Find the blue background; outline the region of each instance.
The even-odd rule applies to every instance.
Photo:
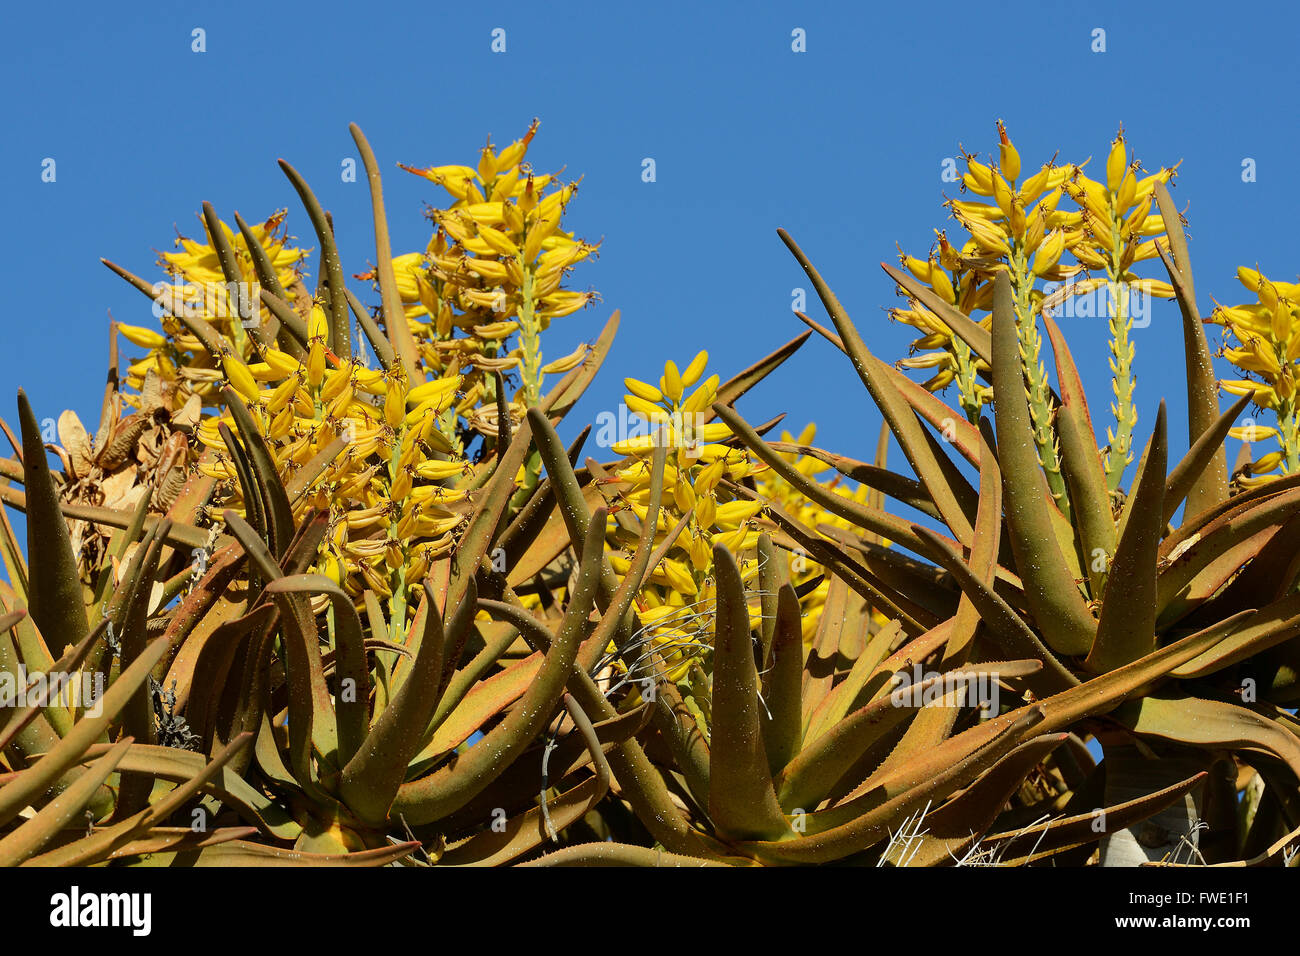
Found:
[[[897,301],[878,263],[896,256],[895,242],[922,256],[945,221],[941,165],[959,146],[984,154],[996,148],[995,119],[1004,118],[1028,170],[1053,156],[1101,167],[1118,124],[1149,171],[1182,160],[1174,196],[1187,211],[1201,311],[1248,298],[1234,277],[1236,265],[1257,263],[1273,279],[1295,276],[1296,91],[1300,14],[1293,5],[1066,3],[897,4],[342,4],[10,5],[0,42],[0,75],[6,91],[1,177],[0,414],[14,422],[14,388],[26,387],[41,418],[74,408],[93,432],[103,388],[109,311],[123,322],[153,325],[148,302],[98,263],[103,255],[153,280],[156,250],[170,249],[175,231],[202,236],[195,213],[209,199],[228,223],[237,208],[250,222],[288,206],[290,231],[314,247],[310,225],[274,160],[284,156],[304,174],[336,221],[346,273],[362,272],[374,256],[366,186],[340,181],[340,163],[356,154],[346,125],[358,121],[380,156],[395,253],[422,250],[430,233],[421,206],[446,194],[393,164],[473,163],[486,137],[503,146],[543,119],[529,157],[537,169],[584,177],[566,222],[584,238],[603,241],[600,259],[577,268],[571,285],[599,289],[603,303],[557,322],[544,344],[551,359],[594,337],[612,308],[622,309],[623,328],[606,368],[567,424],[570,432],[621,401],[623,375],[656,380],[669,356],[682,364],[703,347],[724,379],[803,330],[790,311],[791,289],[808,284],[774,232],[787,227],[833,284],[874,352],[889,360],[904,356],[912,330],[890,323],[881,309]],[[880,420],[846,360],[817,338],[740,407],[754,421],[787,411],[792,431],[815,419],[820,446],[869,458]],[[1158,301],[1150,328],[1136,330],[1140,451],[1161,396],[1169,399],[1173,456],[1187,447],[1178,307]],[[1109,400],[1105,320],[1075,318],[1065,326],[1103,429]],[[491,53],[491,30],[507,30],[507,53]],[[57,183],[40,181],[45,157],[57,160]],[[205,29],[207,52],[191,52],[191,29]],[[644,157],[657,161],[657,183],[641,182]],[[1258,182],[1240,178],[1244,157],[1257,161]],[[794,28],[806,30],[807,53],[790,50]],[[1106,30],[1106,53],[1090,51],[1097,27]],[[825,319],[809,288],[809,314]],[[1157,260],[1145,274],[1164,278]]]

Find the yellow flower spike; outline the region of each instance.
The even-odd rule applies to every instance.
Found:
[[[633,378],[624,378],[624,384],[630,393],[645,401],[656,403],[663,401],[663,395],[660,390],[649,384]]]
[[[1055,230],[1044,239],[1033,261],[1032,270],[1035,275],[1041,276],[1056,266],[1065,248],[1065,234],[1059,230]]]
[[[167,344],[166,336],[147,328],[117,322],[117,331],[131,343],[137,346],[150,349],[161,348]]]
[[[692,566],[699,572],[707,572],[711,566],[712,558],[711,542],[708,535],[693,535],[687,545],[687,552]]]
[[[1283,453],[1274,451],[1267,454],[1250,464],[1250,471],[1253,475],[1266,474],[1275,471],[1283,463]]]
[[[1122,127],[1113,142],[1107,161],[1106,171],[1107,177],[1107,187],[1110,192],[1118,194],[1121,185],[1128,168],[1128,159]]]
[[[610,448],[613,453],[621,456],[648,455],[653,451],[657,438],[653,435],[644,435],[614,443]]]
[[[718,505],[715,517],[713,522],[714,526],[726,530],[735,529],[742,523],[753,517],[761,511],[763,506],[760,502],[741,500]]]
[[[957,304],[957,295],[948,276],[942,268],[936,267],[931,271],[931,286],[938,295],[950,304]]]
[[[584,342],[571,354],[543,365],[541,371],[545,374],[558,374],[570,371],[582,363],[586,358],[589,348]]]
[[[1281,437],[1278,429],[1272,427],[1259,425],[1242,426],[1229,429],[1229,436],[1240,441],[1250,443],[1262,441],[1271,438],[1275,439]]]
[[[1052,167],[1044,166],[1036,173],[1027,179],[1017,192],[1017,198],[1027,207],[1040,197],[1048,188]]]
[[[1127,172],[1123,179],[1116,202],[1116,211],[1121,214],[1132,207],[1137,201],[1137,189],[1136,178],[1132,172]]]
[[[680,404],[683,392],[683,384],[680,374],[676,365],[671,359],[665,363],[665,371],[663,381],[663,392],[666,398],[674,405]]]
[[[347,417],[354,398],[354,390],[351,385],[350,378],[345,378],[343,388],[329,405],[327,415],[333,418],[342,419]]]
[[[290,432],[294,419],[293,409],[286,406],[274,415],[269,431],[269,437],[277,440],[285,438]]]
[[[672,559],[665,559],[660,566],[671,587],[680,593],[687,596],[693,596],[698,593],[698,589],[688,568],[679,561]]]
[[[628,409],[642,416],[650,422],[664,421],[668,419],[668,414],[664,409],[653,403],[630,393],[624,396],[624,402]]]
[[[674,501],[679,511],[683,514],[687,513],[694,507],[695,501],[695,494],[689,483],[679,479],[673,486],[673,493]]]
[[[706,368],[709,356],[707,351],[702,350],[698,353],[681,374],[681,380],[684,388],[689,388],[695,385]]]
[[[313,338],[308,351],[307,368],[307,382],[313,388],[319,388],[324,379],[326,368],[325,349],[323,339]]]
[[[996,203],[1004,215],[1010,217],[1014,195],[1005,179],[996,172],[993,176],[993,195]]]
[[[695,506],[695,516],[697,525],[702,528],[713,528],[718,506],[714,494],[708,494],[702,494],[697,498]]]
[[[406,420],[406,383],[405,374],[399,372],[390,378],[384,404],[384,419],[389,427],[396,428]]]
[[[478,235],[498,255],[510,257],[519,255],[519,249],[507,235],[494,227],[479,224]]]
[[[920,281],[929,284],[931,280],[931,274],[933,270],[933,263],[903,253],[900,258],[905,268],[916,278]]]
[[[461,473],[465,468],[465,463],[461,461],[449,461],[427,460],[415,466],[415,471],[418,476],[424,479],[438,481],[453,477]]]
[[[1018,179],[1020,173],[1021,165],[1019,154],[1007,136],[1005,125],[1000,119],[997,124],[999,136],[1000,170],[1005,177],[1012,182]]]
[[[1254,403],[1262,408],[1276,408],[1278,404],[1277,395],[1273,389],[1259,382],[1248,380],[1222,380],[1218,383],[1222,389],[1232,394],[1240,396],[1251,395]]]
[[[320,306],[314,304],[311,309],[307,324],[308,339],[319,339],[323,341],[328,337],[328,320],[324,311]]]
[[[320,394],[322,401],[331,401],[343,392],[350,383],[351,377],[351,364],[345,363],[341,368],[326,371]]]
[[[681,410],[687,414],[694,414],[700,412],[715,400],[717,389],[720,382],[720,376],[713,374],[681,405]]]
[[[966,156],[968,170],[963,176],[963,185],[972,192],[978,195],[987,196],[993,196],[993,174],[991,168],[975,160],[973,156]]]
[[[411,475],[407,469],[400,469],[394,479],[391,486],[390,494],[391,500],[398,501],[405,499],[412,490],[412,480]]]
[[[261,397],[260,390],[256,381],[246,365],[236,357],[232,355],[223,357],[222,364],[226,377],[237,392],[248,401],[254,403],[259,402]]]

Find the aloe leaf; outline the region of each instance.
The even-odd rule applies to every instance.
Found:
[[[16,866],[35,854],[52,838],[82,812],[89,800],[114,771],[132,742],[132,738],[128,737],[115,744],[106,754],[95,761],[80,777],[23,824],[0,839],[0,867]]]
[[[82,640],[89,630],[84,608],[80,577],[67,526],[60,507],[58,493],[53,483],[39,426],[25,392],[18,390],[18,405],[22,438],[27,506],[27,551],[30,562],[27,588],[29,597],[28,610],[37,627],[52,642],[52,650],[58,653]]]
[[[802,697],[803,649],[801,619],[798,600],[792,585],[787,582],[778,587],[773,636],[763,678],[763,697],[768,707],[764,714],[763,735],[770,772],[775,776],[798,754],[803,742],[802,719]]]
[[[930,753],[912,760],[872,786],[869,779],[866,794],[832,810],[808,815],[808,835],[777,842],[767,841],[742,844],[742,849],[761,859],[787,863],[825,863],[840,859],[860,851],[888,835],[890,826],[927,805],[942,799],[972,780],[1015,747],[1020,737],[1042,719],[1041,709],[1035,709],[1019,717],[981,745],[969,747],[961,735],[950,739]],[[823,820],[836,824],[822,829]]]
[[[1135,488],[1130,499],[1129,519],[1125,523],[1115,551],[1103,597],[1095,641],[1084,665],[1097,673],[1114,669],[1150,653],[1156,645],[1155,622],[1156,618],[1157,562],[1161,533],[1164,527],[1163,506],[1167,454],[1165,405],[1162,401]]]
[[[996,576],[998,550],[1002,535],[1002,479],[998,461],[985,436],[981,434],[980,475],[980,498],[978,507],[974,541],[969,558],[970,573],[975,579],[983,582],[992,593]],[[980,611],[963,590],[942,659],[943,667],[954,667],[965,663],[970,655],[981,620]]]
[[[779,367],[805,343],[811,333],[805,332],[796,337],[769,355],[739,373],[720,385],[717,391],[715,401],[724,405],[731,405]]]
[[[832,788],[857,762],[870,747],[901,722],[913,717],[921,699],[913,706],[911,696],[904,698],[902,703],[886,695],[870,701],[827,728],[821,736],[809,740],[800,751],[784,768],[776,780],[781,808],[792,814],[799,810],[810,811],[826,798]],[[942,679],[936,674],[910,688],[919,695]]]
[[[321,246],[320,273],[323,289],[326,293],[325,309],[329,319],[329,347],[342,362],[352,359],[350,328],[345,293],[345,282],[339,254],[334,238],[333,230],[322,207],[302,176],[289,164],[281,158],[279,165],[297,192],[305,208]]]
[[[549,719],[569,677],[593,604],[604,556],[605,510],[599,508],[591,520],[584,544],[578,584],[571,595],[564,619],[536,680],[518,704],[481,741],[447,765],[418,780],[405,784],[399,789],[391,812],[401,814],[414,825],[435,821],[460,808],[490,784],[535,737]]]
[[[247,407],[233,388],[227,386],[222,389],[222,396],[233,417],[246,451],[256,484],[249,492],[260,496],[267,522],[272,554],[283,556],[295,531],[289,499],[279,478],[275,459],[255,423]]]
[[[442,688],[443,657],[448,639],[457,640],[457,634],[445,634],[432,587],[425,581],[423,607],[424,630],[408,679],[399,687],[385,710],[377,717],[356,754],[343,769],[339,792],[347,804],[365,820],[375,823],[384,821],[406,775],[408,765],[419,749],[422,737],[437,705]],[[465,607],[456,609],[451,630],[467,631],[472,620],[474,605],[467,600]],[[477,599],[471,581],[469,594]]]
[[[1097,627],[1069,570],[1050,520],[1050,496],[1034,442],[1021,362],[1012,289],[1007,273],[999,273],[995,280],[993,320],[995,414],[1007,520],[1013,550],[1027,600],[1048,645],[1059,654],[1083,655],[1091,648]]]
[[[607,841],[572,845],[519,865],[530,867],[600,866],[623,867],[715,867],[749,863],[749,861],[724,862],[717,859],[676,854],[659,849]]]
[[[713,680],[709,808],[710,818],[720,834],[731,839],[773,839],[791,832],[775,795],[765,748],[759,702],[759,685],[743,585],[734,557],[722,546],[714,545],[713,555],[717,592],[717,604]]]
[[[1244,707],[1222,701],[1208,700],[1185,694],[1147,695],[1126,705],[1111,716],[1139,736],[1156,738],[1182,745],[1219,751],[1246,748],[1262,750],[1275,756],[1286,764],[1293,774],[1300,778],[1300,738],[1279,724]]]
[[[1108,558],[1115,553],[1116,533],[1106,479],[1083,387],[1071,353],[1058,324],[1045,312],[1042,317],[1053,348],[1060,391],[1056,427],[1061,446],[1062,465],[1069,487],[1074,516],[1077,527],[1082,561],[1087,571],[1093,596],[1102,594],[1106,579],[1106,561],[1097,560],[1100,555]]]
[[[288,688],[290,765],[300,785],[309,788],[316,782],[311,752],[314,747],[323,756],[333,757],[337,751],[337,727],[320,658],[318,629],[307,598],[300,594],[278,591],[271,591],[281,616],[281,634],[284,642],[286,683]],[[258,572],[270,585],[285,575],[258,534],[233,511],[227,510],[222,514],[228,528],[243,547]]]
[[[905,843],[896,859],[887,851],[882,861],[909,868],[951,865],[977,845],[1009,801],[1024,783],[1027,775],[1067,739],[1067,734],[1042,735],[1017,747],[1000,760],[967,789],[941,807],[925,815],[922,824],[926,832],[915,848]]]
[[[809,277],[841,336],[847,351],[861,379],[890,426],[910,464],[926,487],[948,526],[959,541],[968,545],[973,532],[971,517],[975,512],[976,494],[969,484],[917,419],[911,408],[884,371],[885,366],[870,353],[853,323],[829,287],[791,237],[783,230],[777,231]]]
[[[233,217],[243,238],[257,276],[259,287],[278,299],[287,303],[288,296],[268,255],[248,225],[236,210]],[[285,322],[280,314],[273,312],[266,324],[268,343],[275,342],[287,353],[299,359],[304,359],[307,336],[306,326],[298,316],[290,310],[293,315],[293,322]]]
[[[1196,299],[1187,243],[1181,222],[1181,217],[1165,184],[1156,183],[1155,196],[1169,242],[1172,258],[1157,240],[1156,246],[1169,273],[1182,314],[1187,384],[1189,445],[1194,445],[1198,438],[1213,426],[1219,415],[1217,382]],[[1187,494],[1187,513],[1197,514],[1228,499],[1226,451],[1220,447],[1211,457],[1210,462]]]
[[[202,790],[215,796],[265,833],[280,840],[294,840],[301,832],[301,827],[281,804],[262,793],[226,766],[221,766],[218,773],[204,783]],[[202,754],[172,748],[135,743],[127,750],[119,764],[121,772],[141,774],[178,784],[197,777],[209,763]],[[90,748],[84,759],[96,757],[111,745],[100,744]]]
[[[93,716],[87,715],[77,722],[68,734],[31,766],[21,772],[0,791],[0,827],[8,823],[25,807],[51,787],[66,771],[77,763],[88,748],[99,740],[124,706],[145,683],[152,666],[166,648],[164,641],[154,640],[118,677],[98,700],[98,713]]]
[[[634,738],[616,744],[607,756],[622,791],[652,836],[669,851],[709,857],[716,857],[722,848],[691,827],[665,785],[662,774],[655,768]],[[618,714],[586,671],[574,667],[568,680],[568,688],[586,712],[600,723],[616,719]],[[481,601],[480,605],[514,623],[525,636],[531,634],[540,647],[553,641],[540,623],[522,608],[498,602]],[[692,792],[696,799],[707,801],[707,792],[697,794],[692,783]]]
[[[1162,627],[1186,614],[1189,610],[1210,597],[1248,560],[1256,555],[1269,535],[1300,511],[1300,490],[1293,490],[1252,504],[1238,511],[1229,513],[1212,522],[1194,539],[1189,538],[1176,554],[1167,550],[1169,539],[1162,545],[1160,557],[1167,562],[1158,579],[1158,624]]]
[[[1038,684],[1049,692],[1078,685],[1078,681],[1036,634],[989,584],[975,575],[967,564],[945,541],[928,529],[914,525],[914,532],[928,542],[938,555],[940,564],[956,578],[965,595],[976,608],[984,625],[1002,650],[1011,657],[1040,659],[1045,666]]]
[[[54,689],[48,681],[44,683],[45,693],[35,700],[29,693],[27,706],[21,707],[14,706],[4,721],[0,723],[0,753],[6,751],[19,735],[43,710],[50,701],[50,695]],[[44,670],[48,674],[71,674],[79,671],[94,644],[102,637],[108,626],[106,620],[77,644],[67,649],[58,661],[53,662]],[[24,610],[0,616],[0,673],[17,674],[16,660],[11,660],[9,639],[5,632],[21,621],[25,614]],[[40,742],[52,747],[57,739],[52,732],[40,734]],[[27,748],[22,748],[29,753],[37,752]],[[34,670],[29,665],[25,665],[29,671]]]
[[[304,574],[281,578],[266,586],[269,593],[288,593],[325,594],[329,599],[334,612],[337,687],[334,697],[334,709],[337,719],[339,755],[339,764],[346,766],[361,746],[369,730],[369,704],[370,684],[362,624],[352,598],[329,578],[319,574]]]
[[[503,829],[490,828],[447,850],[439,861],[440,865],[500,866],[533,850],[547,839],[552,839],[595,807],[608,791],[610,770],[594,727],[572,696],[565,693],[564,703],[591,755],[596,767],[596,774],[565,793],[504,822]]]
[[[1223,442],[1240,414],[1253,399],[1248,395],[1241,397],[1215,421],[1211,427],[1201,433],[1182,460],[1170,471],[1166,483],[1163,511],[1163,517],[1166,522],[1172,520],[1175,512],[1187,497],[1196,483],[1212,465],[1216,456],[1223,456]]]
[[[376,271],[380,288],[384,322],[394,354],[400,360],[412,383],[417,383],[422,378],[417,360],[415,341],[406,319],[395,277],[379,167],[370,144],[357,124],[351,123],[349,130],[358,148],[367,176],[372,207],[376,247]]]
[[[1130,828],[1171,806],[1203,782],[1206,774],[1198,773],[1171,786],[1130,800],[1060,819],[1055,819],[1014,830],[987,835],[983,845],[995,850],[1003,866],[1022,866],[1045,860],[1058,853],[1095,842],[1107,834]],[[1013,845],[1021,849],[1019,853],[1009,850]],[[1104,820],[1104,828],[1099,830],[1098,821]]]
[[[990,332],[956,308],[943,300],[931,289],[905,271],[882,261],[881,267],[893,280],[939,318],[974,351],[977,356],[992,366],[992,344]]]

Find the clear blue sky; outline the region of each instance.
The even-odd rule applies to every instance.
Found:
[[[195,212],[208,199],[229,222],[236,208],[250,221],[287,205],[291,230],[313,246],[310,228],[275,160],[283,156],[303,172],[335,219],[348,274],[374,258],[365,185],[340,182],[340,162],[355,153],[346,125],[361,123],[381,159],[396,252],[422,249],[429,234],[421,203],[443,198],[440,189],[393,166],[473,162],[486,136],[503,145],[543,119],[530,157],[538,168],[585,177],[568,219],[580,236],[604,240],[600,261],[577,269],[574,284],[599,288],[604,303],[558,322],[546,350],[556,358],[595,334],[612,308],[623,310],[624,326],[610,362],[572,421],[589,419],[620,402],[624,374],[656,379],[666,357],[682,362],[707,347],[724,379],[803,329],[790,312],[791,288],[807,284],[774,232],[788,227],[831,281],[877,355],[898,359],[911,336],[880,311],[896,300],[877,262],[895,256],[895,241],[922,255],[945,218],[941,165],[961,144],[982,153],[996,147],[995,119],[1004,117],[1026,165],[1104,156],[1119,122],[1149,170],[1183,159],[1174,195],[1188,213],[1200,303],[1243,301],[1234,267],[1258,262],[1269,276],[1291,281],[1300,267],[1294,214],[1300,138],[1296,123],[1300,19],[1294,4],[961,3],[346,4],[325,0],[301,8],[275,3],[12,4],[0,40],[6,143],[0,154],[0,265],[5,293],[0,321],[0,413],[13,422],[15,387],[26,387],[41,418],[73,407],[94,430],[105,370],[108,309],[121,321],[150,325],[149,303],[99,264],[102,255],[154,279],[154,249],[170,248],[175,228],[201,235]],[[880,420],[845,359],[815,339],[741,409],[755,421],[785,410],[793,427],[816,419],[820,444],[849,455],[869,457]],[[1136,331],[1140,448],[1161,395],[1169,399],[1175,455],[1185,447],[1185,403],[1176,305],[1159,302],[1151,327]],[[1078,318],[1067,329],[1102,424],[1109,395],[1104,322]],[[506,29],[506,53],[491,52],[491,30]],[[192,29],[205,29],[207,53],[191,52]],[[645,157],[656,159],[657,183],[641,182]],[[57,182],[40,181],[45,157],[57,161]],[[1245,157],[1257,161],[1257,182],[1241,182]],[[806,30],[807,52],[791,51],[793,29]],[[1106,30],[1106,53],[1090,51],[1097,27]]]

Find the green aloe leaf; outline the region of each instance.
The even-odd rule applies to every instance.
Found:
[[[990,333],[959,310],[942,299],[931,289],[905,271],[882,261],[881,267],[890,277],[923,305],[937,316],[974,351],[977,356],[992,366],[992,342]]]
[[[964,477],[919,421],[910,406],[892,382],[883,364],[870,353],[854,325],[834,294],[792,238],[783,230],[777,231],[809,277],[835,325],[861,379],[888,422],[910,464],[926,487],[948,526],[959,541],[969,545],[973,531],[972,520],[976,505],[976,494]]]
[[[605,510],[599,508],[589,522],[589,530],[584,543],[578,584],[571,595],[564,619],[535,682],[517,705],[482,740],[447,765],[418,780],[406,783],[399,790],[391,812],[401,814],[413,825],[431,822],[454,812],[487,787],[536,736],[549,719],[571,673],[593,604],[604,557]]]
[[[1017,747],[1000,760],[967,789],[940,808],[925,815],[919,826],[924,827],[924,834],[914,848],[910,842],[902,845],[896,857],[887,851],[882,862],[911,867],[951,865],[977,845],[1034,768],[1066,740],[1067,734],[1043,735]]]
[[[27,553],[29,558],[28,609],[33,621],[50,643],[52,651],[61,654],[65,648],[82,640],[89,631],[76,559],[50,471],[40,428],[25,392],[18,390],[18,405],[22,439],[27,505]]]
[[[1009,278],[1004,271],[995,278],[993,321],[993,375],[999,456],[1003,475],[1007,523],[1017,567],[1024,583],[1026,599],[1049,647],[1061,655],[1087,654],[1095,638],[1096,622],[1088,610],[1060,546],[1051,519],[1050,497],[1033,438],[1020,354],[1013,295]]]
[[[69,769],[79,762],[88,748],[98,741],[121,710],[137,691],[144,686],[153,665],[166,649],[165,641],[158,639],[148,645],[139,657],[120,673],[99,700],[99,712],[94,716],[85,716],[47,753],[23,770],[0,791],[0,826],[6,824],[34,799],[46,792]]]
[[[951,573],[977,611],[992,640],[1010,657],[1043,660],[1045,670],[1036,681],[1040,689],[1049,693],[1077,685],[1078,681],[1036,634],[993,588],[991,584],[977,576],[949,544],[929,529],[914,525],[915,533],[930,544],[939,556],[939,563]]]
[[[1065,339],[1055,321],[1045,312],[1042,317],[1053,348],[1060,391],[1056,427],[1061,446],[1062,467],[1069,486],[1083,564],[1088,574],[1092,595],[1102,594],[1106,579],[1106,566],[1116,547],[1116,531],[1111,509],[1111,501],[1082,383]]]
[[[228,766],[222,766],[217,774],[203,784],[203,791],[212,794],[266,834],[280,840],[295,840],[302,829],[286,808],[248,783]],[[202,754],[166,747],[135,743],[124,755],[119,765],[122,772],[140,774],[180,784],[197,777],[209,763]],[[98,757],[112,745],[100,744],[89,748],[83,760]]]
[[[67,825],[80,815],[97,790],[115,770],[133,739],[128,737],[120,741],[87,768],[86,772],[24,823],[0,839],[0,867],[17,866],[35,854]]]
[[[1293,774],[1300,779],[1300,738],[1277,722],[1239,705],[1182,694],[1144,695],[1111,714],[1114,719],[1140,736],[1152,737],[1188,746],[1213,750],[1257,749],[1273,755],[1286,764]]]
[[[1116,548],[1102,602],[1096,637],[1085,664],[1088,669],[1100,673],[1141,658],[1152,651],[1156,645],[1155,622],[1156,618],[1157,562],[1161,534],[1165,524],[1163,506],[1167,454],[1165,405],[1162,401],[1130,502],[1129,513]]]
[[[731,405],[779,367],[803,345],[811,333],[805,332],[796,337],[769,355],[739,373],[720,385],[716,394],[716,401],[725,405]]]
[[[1223,441],[1241,413],[1251,401],[1251,395],[1241,397],[1195,440],[1186,455],[1169,473],[1166,484],[1163,511],[1164,520],[1168,522],[1199,480],[1214,463],[1216,456],[1223,457]]]
[[[409,763],[419,750],[426,729],[437,706],[443,685],[444,656],[446,645],[460,642],[460,635],[471,627],[477,594],[472,580],[466,601],[452,611],[451,627],[445,635],[432,585],[425,581],[422,608],[423,632],[408,678],[398,689],[384,711],[377,717],[356,754],[343,769],[339,791],[345,802],[364,820],[378,824],[388,819],[389,810],[406,776]]]
[[[296,593],[270,591],[280,612],[280,627],[285,653],[285,674],[288,691],[288,719],[291,768],[300,785],[310,789],[316,782],[315,768],[312,761],[312,749],[333,760],[337,750],[337,725],[320,657],[318,628],[307,597]],[[286,576],[256,531],[234,512],[228,509],[223,514],[227,527],[244,548],[258,573],[270,584]]]
[[[249,489],[249,497],[255,495],[260,498],[262,509],[266,517],[269,540],[273,554],[283,557],[294,534],[294,524],[289,498],[279,478],[275,459],[264,439],[259,432],[248,408],[232,387],[226,386],[221,390],[224,402],[231,412],[243,443],[256,485]]]
[[[349,130],[358,148],[367,176],[372,207],[376,247],[376,271],[380,288],[384,323],[394,353],[405,369],[412,385],[417,384],[421,379],[415,342],[406,318],[398,290],[392,262],[391,244],[387,225],[379,166],[369,142],[357,124],[351,123]]]
[[[1173,258],[1157,240],[1157,248],[1169,273],[1182,314],[1187,380],[1189,445],[1194,445],[1201,435],[1212,428],[1219,415],[1217,382],[1196,299],[1186,237],[1181,224],[1181,217],[1165,184],[1156,183],[1155,194]],[[1221,447],[1214,452],[1209,463],[1187,494],[1187,513],[1193,516],[1228,499],[1226,451]]]
[[[319,270],[321,289],[325,296],[323,306],[329,319],[329,347],[342,362],[352,359],[351,338],[343,270],[332,227],[322,207],[303,177],[289,164],[281,158],[279,165],[297,192],[307,212],[321,247],[320,265]]]
[[[804,658],[800,608],[795,590],[788,581],[777,587],[773,634],[765,665],[762,692],[767,708],[763,715],[763,735],[770,772],[775,776],[795,757],[803,744],[802,687]]]
[[[714,545],[713,554],[717,592],[717,605],[713,679],[709,814],[718,832],[729,839],[776,839],[791,832],[777,799],[768,765],[760,714],[759,683],[743,585],[734,557],[723,546]]]
[[[339,756],[339,763],[346,766],[361,746],[369,730],[369,705],[370,683],[362,624],[352,598],[329,578],[318,574],[304,574],[280,578],[267,586],[268,593],[326,594],[334,611],[336,655],[336,690],[334,696],[334,710],[337,717]]]

